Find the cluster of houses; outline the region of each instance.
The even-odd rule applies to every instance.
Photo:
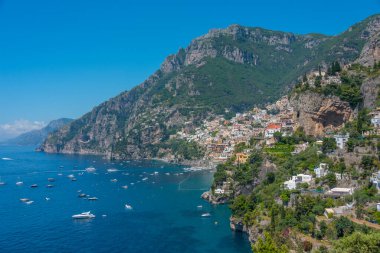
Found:
[[[210,121],[205,121],[202,126],[194,130],[196,132],[188,133],[181,131],[177,133],[176,138],[180,138],[189,141],[194,141],[206,148],[206,155],[211,161],[218,162],[222,162],[230,158],[233,154],[235,146],[241,143],[248,144],[252,138],[265,141],[268,146],[275,143],[274,133],[280,132],[284,135],[290,135],[293,133],[295,126],[293,118],[294,116],[293,109],[290,105],[287,97],[283,97],[275,103],[267,106],[265,109],[255,108],[245,113],[237,113],[232,119],[227,120],[219,116]],[[237,161],[243,163],[248,157],[249,150],[246,150],[241,153],[237,154]]]

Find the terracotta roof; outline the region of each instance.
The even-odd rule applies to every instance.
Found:
[[[281,127],[281,125],[273,123],[269,123],[271,124],[267,124],[269,125],[265,128],[270,129],[280,129]]]

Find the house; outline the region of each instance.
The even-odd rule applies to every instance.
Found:
[[[287,190],[292,190],[296,189],[298,184],[301,183],[310,183],[312,179],[312,176],[310,175],[303,174],[299,174],[295,176],[291,176],[293,177],[287,181],[284,182],[284,188],[289,189]]]
[[[320,178],[326,176],[328,172],[328,164],[324,163],[320,163],[318,167],[314,169],[314,172],[316,176],[316,178]]]
[[[334,138],[336,142],[337,147],[340,149],[344,149],[345,146],[349,138],[349,134],[347,133],[346,135],[342,134],[334,135]]]
[[[275,132],[281,132],[281,124],[270,123],[265,129],[265,130],[264,134],[265,138],[272,138]]]
[[[226,192],[222,189],[218,188],[214,190],[214,193],[217,194],[223,194]]]
[[[345,214],[349,213],[352,209],[353,208],[353,204],[348,204],[344,206],[341,206],[333,208],[325,208],[324,215],[327,218],[332,218],[334,216],[338,216],[338,217]]]
[[[236,153],[236,162],[241,164],[246,163],[249,156],[247,153]]]
[[[380,128],[380,115],[376,115],[372,118],[371,119],[371,124],[376,128]]]
[[[353,188],[340,188],[336,187],[331,189],[327,192],[326,193],[327,195],[340,196],[352,195],[354,190]]]
[[[376,187],[379,192],[380,190],[380,171],[373,173],[372,174],[370,178],[370,182],[372,182]]]

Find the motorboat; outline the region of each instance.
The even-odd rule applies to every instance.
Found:
[[[211,217],[211,214],[209,213],[204,213],[200,216],[203,217]]]
[[[78,195],[79,198],[83,198],[87,196],[85,193],[82,193]]]
[[[54,182],[56,180],[53,178],[48,178],[49,183],[50,182]]]
[[[98,200],[98,198],[96,197],[89,197],[88,200],[93,201]]]
[[[109,168],[111,169],[107,169],[107,172],[117,172],[118,170],[114,168]]]
[[[26,202],[31,201],[27,198],[21,198],[20,201],[25,203]]]
[[[76,177],[72,174],[71,174],[66,177],[70,178],[74,178]]]
[[[53,188],[54,186],[55,185],[49,184],[45,186],[47,187],[45,188]]]
[[[125,208],[129,210],[132,210],[133,208],[131,205],[125,204]]]
[[[37,188],[39,186],[37,184],[33,184],[29,187],[33,188]]]
[[[30,201],[26,201],[25,204],[29,205],[35,202],[31,200]]]
[[[78,214],[76,214],[71,217],[74,219],[86,219],[95,218],[95,216],[93,213],[92,215],[90,211],[87,212],[85,212]]]
[[[124,189],[128,189],[128,185],[125,185],[121,187]]]
[[[112,179],[109,181],[113,182],[117,182],[119,180],[115,179]]]
[[[17,184],[15,185],[19,186],[23,185],[23,182],[21,181],[19,181],[15,183]]]
[[[202,205],[198,205],[197,207],[198,209],[202,209],[204,207]]]
[[[70,181],[76,181],[78,180],[74,177],[70,179],[72,180]]]

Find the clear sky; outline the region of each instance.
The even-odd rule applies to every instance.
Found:
[[[136,0],[0,0],[0,140],[2,133],[2,126],[17,127],[17,122],[30,123],[31,127],[61,117],[77,118],[98,104],[140,83],[158,68],[166,56],[175,52],[181,47],[185,47],[192,39],[205,33],[212,28],[224,28],[231,24],[238,24],[301,33],[318,32],[332,35],[342,32],[351,25],[375,13],[380,13],[380,0],[321,0],[317,1],[273,0],[209,0],[154,0],[150,1]]]

